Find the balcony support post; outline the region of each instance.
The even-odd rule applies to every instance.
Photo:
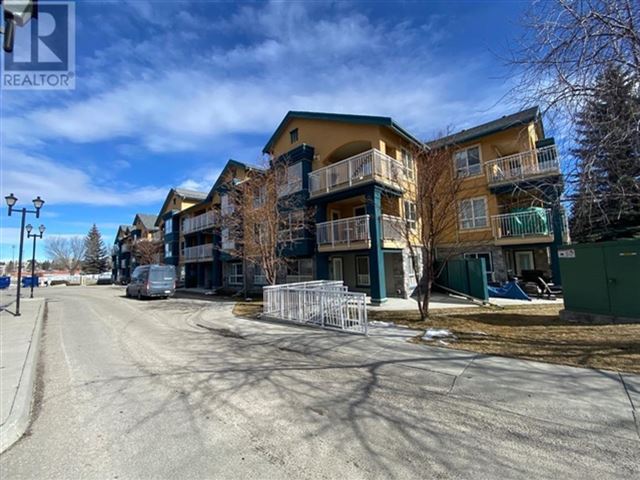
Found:
[[[384,255],[382,248],[382,227],[381,223],[382,215],[382,190],[374,185],[366,196],[366,209],[369,216],[369,235],[371,246],[369,256],[369,263],[371,290],[371,304],[378,305],[387,301],[385,276]]]

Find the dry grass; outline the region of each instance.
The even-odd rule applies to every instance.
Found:
[[[263,309],[263,303],[260,299],[256,301],[238,301],[235,305],[233,309],[233,314],[238,317],[245,318],[256,318],[262,313]]]
[[[414,342],[486,354],[520,358],[545,362],[626,372],[640,373],[640,324],[598,325],[579,324],[561,321],[558,315],[561,305],[525,305],[502,308],[465,308],[435,311],[427,322],[421,322],[417,311],[369,311],[369,320],[389,321],[418,330]],[[237,317],[256,318],[262,311],[262,301],[238,301],[232,311]],[[456,340],[446,340],[448,345],[420,339],[426,328],[447,328],[456,336]]]
[[[561,305],[535,306],[511,307],[504,309],[461,309],[433,314],[427,322],[419,321],[418,315],[411,312],[376,312],[373,316],[380,320],[392,321],[422,331],[413,341],[456,349],[554,363],[626,372],[640,373],[640,324],[596,325],[579,324],[561,321],[558,315]],[[458,338],[454,340],[446,340],[448,345],[420,339],[426,328],[447,328]]]

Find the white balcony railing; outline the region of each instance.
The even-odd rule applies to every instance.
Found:
[[[349,247],[355,243],[369,242],[370,238],[369,223],[369,215],[362,215],[338,220],[320,223],[316,224],[316,230],[317,242],[319,246],[344,247]]]
[[[485,162],[486,173],[489,184],[496,184],[523,180],[534,177],[560,173],[560,164],[556,147],[555,145],[527,151]]]
[[[537,209],[529,211],[525,211],[491,216],[493,233],[495,239],[512,238],[524,238],[529,237],[552,236],[553,232],[552,218],[550,209]]]
[[[218,213],[212,210],[199,215],[193,217],[189,217],[184,219],[182,224],[183,234],[186,234],[214,227],[217,222],[218,218]]]
[[[403,164],[399,161],[375,149],[371,149],[326,167],[314,171],[309,174],[311,196],[317,196],[347,188],[352,186],[377,180],[387,184],[400,187],[403,179],[407,178]]]
[[[213,257],[213,244],[209,243],[206,244],[184,248],[182,252],[183,258],[186,261],[193,261],[209,259]]]
[[[406,238],[407,225],[404,219],[400,217],[383,214],[382,217],[382,240],[401,241]]]

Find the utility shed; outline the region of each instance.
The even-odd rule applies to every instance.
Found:
[[[640,322],[640,239],[626,239],[606,242],[569,245],[559,249],[559,261],[561,274],[563,281],[563,290],[565,309],[561,313],[561,317],[569,320],[623,322]]]

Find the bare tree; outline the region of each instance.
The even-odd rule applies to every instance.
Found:
[[[452,156],[456,146],[447,144],[432,146],[415,146],[412,152],[417,171],[414,187],[416,212],[406,212],[403,221],[394,223],[395,230],[401,240],[407,246],[417,284],[415,295],[421,320],[428,318],[432,287],[447,261],[464,253],[471,246],[460,241],[458,236],[459,210],[460,201],[464,196],[464,177],[453,171]],[[474,247],[491,240],[488,233],[486,238],[477,239],[473,243]]]
[[[145,265],[157,263],[159,259],[159,255],[162,251],[162,244],[156,241],[144,239],[139,239],[134,243],[132,251],[134,257],[139,265]]]
[[[640,5],[637,0],[542,0],[534,3],[524,19],[524,34],[509,61],[519,82],[511,93],[516,102],[528,105],[540,104],[544,113],[563,131],[563,137],[569,139],[568,151],[575,149],[574,139],[586,131],[599,129],[602,125],[585,123],[585,112],[594,101],[603,95],[600,80],[613,70],[629,81],[637,93],[640,83]],[[563,171],[566,185],[564,201],[574,203],[574,215],[578,214],[581,223],[590,222],[607,225],[613,221],[600,205],[613,201],[621,205],[637,202],[640,189],[640,179],[635,178],[631,185],[628,175],[610,176],[603,180],[608,184],[602,189],[602,179],[592,174],[600,168],[597,164],[600,152],[612,143],[608,135],[602,135],[602,144],[591,142],[589,153],[582,148],[576,161],[563,162]],[[615,122],[617,138],[637,138],[639,130],[638,120],[628,116]]]
[[[70,275],[74,275],[80,268],[85,251],[85,245],[84,238],[80,237],[54,237],[48,237],[45,243],[45,251],[48,257],[55,264],[68,271]]]
[[[276,161],[272,161],[261,171],[257,171],[243,182],[230,188],[228,194],[233,207],[233,214],[223,216],[223,226],[234,240],[233,254],[251,264],[260,268],[267,284],[276,284],[280,273],[285,271],[290,260],[285,251],[302,239],[310,227],[314,209],[306,206],[304,198],[295,194],[302,189],[302,173],[298,167],[292,167],[287,160]]]

